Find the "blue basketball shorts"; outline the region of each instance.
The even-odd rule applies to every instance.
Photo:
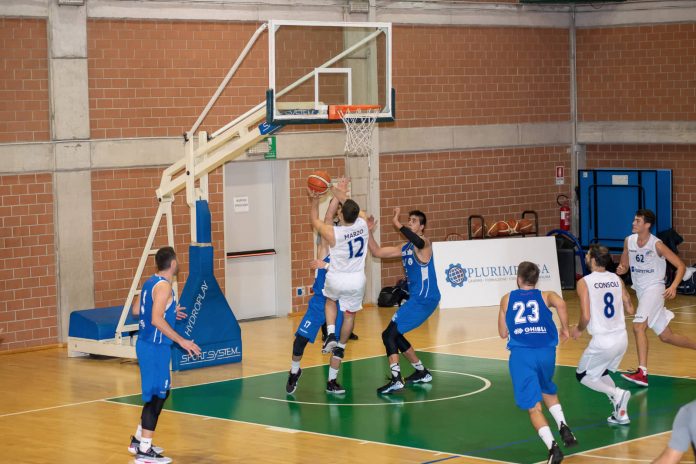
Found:
[[[431,316],[439,304],[439,300],[431,300],[415,298],[410,298],[396,311],[391,320],[396,323],[399,333],[404,334],[418,327]]]
[[[313,344],[320,328],[326,322],[325,311],[325,306],[326,298],[318,294],[314,294],[310,299],[307,310],[297,329],[295,334],[305,337]],[[337,310],[336,329],[336,334],[340,334],[343,318],[343,311]]]
[[[556,353],[555,347],[548,348],[512,348],[509,359],[509,369],[513,386],[514,398],[518,407],[525,410],[532,408],[543,399],[542,394],[554,395],[557,391],[557,387],[553,381]]]
[[[167,344],[153,344],[139,339],[136,344],[136,350],[141,376],[142,398],[144,402],[150,402],[153,396],[157,396],[162,399],[166,398],[167,393],[171,386],[170,368],[171,356],[171,345]]]

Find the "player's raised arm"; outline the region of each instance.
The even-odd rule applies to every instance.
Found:
[[[310,219],[313,227],[330,246],[335,246],[335,235],[333,226],[326,224],[319,219],[319,208],[320,196],[315,192],[308,188],[308,192],[311,199]]]
[[[657,241],[655,244],[656,251],[676,268],[676,273],[673,281],[670,287],[665,290],[664,295],[665,299],[671,299],[675,298],[677,292],[677,288],[681,281],[685,273],[686,269],[684,262],[661,241]]]
[[[635,314],[635,309],[632,302],[631,298],[626,287],[622,281],[620,281],[622,290],[622,299],[624,310],[627,314],[631,315]]]
[[[578,323],[571,331],[571,337],[576,340],[578,339],[589,323],[590,317],[590,304],[588,288],[584,278],[577,282],[577,290],[576,288],[580,303],[580,314]]]
[[[498,329],[500,337],[504,339],[508,338],[509,334],[506,322],[506,313],[509,301],[509,293],[501,298],[500,307],[498,321]]]
[[[373,216],[369,216],[366,221],[368,225],[369,234],[368,247],[370,252],[373,256],[381,259],[386,258],[396,258],[401,257],[401,250],[397,247],[381,247],[376,241],[373,235],[373,229],[376,227],[377,221]]]

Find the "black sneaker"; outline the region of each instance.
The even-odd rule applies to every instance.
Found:
[[[139,448],[135,456],[135,462],[138,464],[167,464],[172,462],[172,459],[164,456],[154,451],[154,450],[151,446],[147,451],[143,452]]]
[[[564,443],[565,447],[570,447],[574,446],[578,444],[578,442],[574,435],[570,429],[566,424],[562,422],[560,427],[559,432]]]
[[[286,390],[287,394],[293,394],[296,390],[298,381],[302,374],[302,369],[300,368],[297,373],[293,374],[292,372],[289,373],[288,380],[286,386]]]
[[[353,333],[351,333],[349,337],[350,340],[358,340],[359,338],[357,334]]]
[[[336,394],[343,394],[345,393],[345,389],[338,383],[336,379],[327,382],[327,386],[326,391],[327,393]]]
[[[552,443],[552,447],[549,451],[548,457],[547,464],[557,464],[563,462],[564,456],[557,443],[555,441]]]
[[[345,350],[346,349],[337,346],[332,349],[332,354],[333,356],[342,360],[344,358]]]
[[[389,382],[383,386],[377,389],[377,393],[381,395],[385,394],[389,394],[403,390],[405,384],[403,378],[400,376],[392,376]]]
[[[337,340],[335,334],[331,333],[326,337],[322,349],[322,354],[327,354],[331,352],[337,345]]]
[[[137,452],[139,448],[140,444],[140,439],[139,441],[135,436],[131,436],[131,440],[128,448],[128,452],[131,454],[135,455]],[[163,448],[156,446],[153,443],[152,448],[153,450],[158,453],[162,453],[163,452]]]
[[[425,368],[422,370],[416,370],[410,375],[405,379],[406,384],[427,383],[432,381],[432,377],[429,371]]]

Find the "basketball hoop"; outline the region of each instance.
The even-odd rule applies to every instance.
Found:
[[[380,110],[380,106],[364,105],[339,105],[329,108],[329,118],[332,119],[332,112],[336,120],[336,116],[340,117],[346,128],[346,138],[344,151],[347,156],[368,157],[372,152],[372,136],[375,123]]]

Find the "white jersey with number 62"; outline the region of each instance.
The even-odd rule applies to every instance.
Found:
[[[335,241],[335,245],[329,249],[331,258],[329,266],[329,273],[347,273],[364,272],[366,255],[368,250],[368,245],[369,233],[366,221],[359,216],[356,221],[351,225],[347,226],[334,226]]]
[[[588,290],[590,305],[590,321],[588,327],[588,332],[592,335],[597,335],[606,334],[619,331],[625,331],[624,310],[623,306],[621,281],[620,277],[613,273],[607,271],[603,272],[594,272],[584,277]]]

